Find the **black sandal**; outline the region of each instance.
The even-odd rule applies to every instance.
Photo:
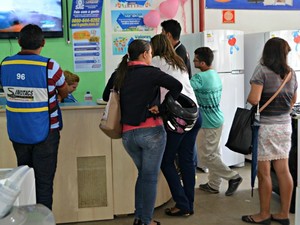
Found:
[[[283,219],[278,219],[273,217],[275,216],[271,215],[271,220],[279,223],[282,225],[290,225],[290,221],[289,218]]]
[[[154,221],[157,225],[161,225],[161,223],[159,221],[153,220],[153,223]]]
[[[188,212],[177,208],[175,207],[171,208],[169,208],[165,209],[165,214],[171,216],[186,217],[192,215],[193,213]]]
[[[257,224],[270,225],[271,223],[271,217],[267,219],[260,221],[255,221],[252,217],[251,215],[245,215],[244,217],[243,215],[241,219],[243,219],[241,220],[247,223]]]
[[[161,223],[159,221],[153,220],[153,223],[154,221],[157,225],[161,225]],[[139,225],[146,225],[148,224],[142,223]]]
[[[134,225],[141,225],[142,223],[143,222],[139,219],[135,218],[133,224]]]

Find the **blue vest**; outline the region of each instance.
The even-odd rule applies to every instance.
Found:
[[[6,97],[7,103],[6,108],[7,126],[9,138],[15,142],[23,144],[35,144],[44,141],[48,136],[50,128],[50,116],[48,98],[49,100],[48,91],[48,81],[47,66],[49,59],[38,55],[20,55],[18,54],[11,57],[8,57],[4,59],[1,65],[1,81]]]

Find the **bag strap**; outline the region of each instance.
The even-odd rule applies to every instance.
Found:
[[[278,89],[273,95],[259,110],[259,112],[263,111],[274,99],[277,96],[284,86],[288,81],[291,75],[291,72],[289,72],[285,77],[282,83]]]
[[[120,90],[116,89],[115,85],[109,90],[112,92],[118,92],[116,93],[120,94]]]

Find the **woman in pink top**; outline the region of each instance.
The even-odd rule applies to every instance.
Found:
[[[135,188],[135,217],[134,224],[139,225],[160,225],[160,222],[152,220],[156,194],[158,175],[166,142],[166,134],[162,120],[159,115],[160,109],[160,86],[169,90],[172,96],[176,99],[179,95],[182,88],[181,83],[174,78],[157,68],[150,66],[152,58],[152,50],[149,42],[142,40],[133,40],[128,47],[128,53],[123,58],[117,69],[112,75],[105,88],[103,95],[103,100],[108,101],[110,90],[113,88],[120,90],[121,120],[123,127],[122,139],[124,147],[134,162],[138,170],[138,175]]]

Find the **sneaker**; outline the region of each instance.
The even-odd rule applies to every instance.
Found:
[[[218,194],[219,192],[219,191],[210,187],[208,183],[204,184],[200,184],[199,186],[199,189],[213,194]]]
[[[238,176],[240,177],[233,179],[231,179],[227,182],[229,183],[227,191],[225,193],[226,196],[229,196],[233,195],[238,188],[242,181],[243,180],[242,177]]]
[[[198,167],[202,172],[207,173],[209,172],[209,169],[206,167]]]

